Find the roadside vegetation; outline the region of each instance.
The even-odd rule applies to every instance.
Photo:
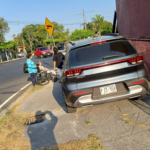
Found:
[[[22,113],[22,114],[17,112],[17,111],[20,107],[22,99],[23,100],[30,95],[35,92],[43,88],[43,86],[37,86],[33,87],[22,97],[20,102],[9,109],[7,113],[1,118],[0,119],[0,150],[7,150],[5,149],[12,150],[30,150],[30,142],[24,140],[23,137],[23,128],[25,125],[26,120],[28,117],[34,115],[32,114],[26,113]]]
[[[53,41],[51,37],[47,32],[45,29],[45,25],[43,24],[33,24],[27,25],[23,28],[21,33],[12,35],[13,39],[14,40],[6,42],[5,37],[5,33],[6,35],[9,31],[9,26],[7,22],[4,18],[0,17],[0,55],[2,50],[10,50],[13,54],[13,58],[15,58],[16,46],[22,47],[26,47],[26,51],[31,53],[39,46],[44,46],[50,48],[54,47],[53,46]],[[109,22],[104,19],[104,17],[98,14],[91,18],[91,22],[88,22],[87,25],[87,30],[84,29],[84,26],[82,30],[75,29],[71,34],[69,30],[70,29],[65,29],[65,27],[63,25],[56,22],[52,22],[55,28],[54,29],[53,35],[54,39],[56,45],[61,44],[66,44],[71,40],[75,41],[78,40],[84,39],[90,37],[92,37],[96,32],[99,36],[101,34],[108,33],[112,32],[112,23]]]

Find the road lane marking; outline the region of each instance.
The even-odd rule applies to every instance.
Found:
[[[21,91],[27,87],[31,84],[33,83],[30,83],[28,84],[22,88],[17,92],[10,97],[3,103],[0,105],[0,109],[8,102]]]

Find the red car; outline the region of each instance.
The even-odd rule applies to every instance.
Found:
[[[46,47],[37,47],[34,53],[35,57],[36,58],[40,57],[43,58],[49,56],[51,57],[53,54],[52,50],[50,50]]]

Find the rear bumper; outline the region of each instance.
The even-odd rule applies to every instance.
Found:
[[[79,97],[75,102],[73,105],[73,107],[80,107],[88,105],[93,105],[105,103],[110,102],[121,100],[130,99],[136,97],[138,97],[146,95],[147,91],[145,88],[139,85],[137,85],[129,87],[129,91],[125,94],[113,96],[106,97],[98,99],[92,99],[92,94]]]

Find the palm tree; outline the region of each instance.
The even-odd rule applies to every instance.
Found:
[[[94,16],[96,17],[92,18],[91,19],[94,24],[98,29],[99,34],[100,36],[101,26],[104,21],[104,17],[101,17],[101,15],[96,15]]]

